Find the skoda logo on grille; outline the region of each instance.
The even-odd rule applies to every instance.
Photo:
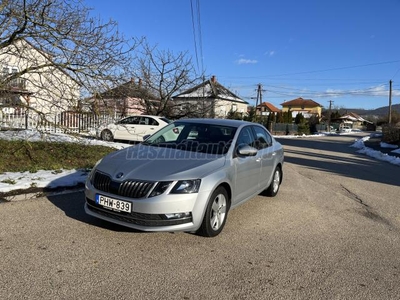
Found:
[[[118,179],[122,178],[122,177],[125,175],[121,172],[117,174],[116,177]]]

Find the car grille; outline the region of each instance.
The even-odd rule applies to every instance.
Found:
[[[93,186],[97,189],[101,191],[113,194],[131,198],[143,198],[147,196],[147,195],[153,187],[156,182],[126,180],[122,182],[113,181],[109,175],[96,171],[93,178]]]
[[[86,198],[87,205],[88,209],[100,215],[124,222],[142,226],[167,226],[183,224],[192,222],[192,216],[187,217],[179,219],[167,219],[165,215],[159,214],[149,214],[134,212],[129,213],[125,212],[116,212],[106,209],[101,206],[97,204],[92,199]]]

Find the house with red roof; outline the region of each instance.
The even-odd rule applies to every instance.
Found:
[[[258,105],[257,104],[256,111],[256,115],[264,115],[268,116],[270,113],[274,113],[275,114],[281,111],[281,110],[276,107],[272,104],[268,102],[264,102]]]
[[[139,79],[137,83],[134,78],[124,83],[106,91],[95,95],[86,101],[93,106],[98,113],[112,113],[118,118],[130,115],[141,114],[145,113],[150,114],[153,106],[156,106],[160,103],[156,96],[143,87],[141,79]]]

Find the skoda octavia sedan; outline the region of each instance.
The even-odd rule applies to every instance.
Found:
[[[202,119],[186,119],[173,122],[149,137],[144,142],[107,155],[96,164],[87,179],[85,191],[86,199],[85,208],[86,214],[111,222],[143,231],[178,231],[195,232],[203,236],[212,237],[218,235],[222,230],[226,222],[229,210],[234,208],[264,191],[267,196],[274,196],[278,193],[283,175],[284,152],[282,147],[264,127],[258,124],[234,120]]]

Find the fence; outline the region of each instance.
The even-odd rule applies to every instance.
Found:
[[[280,135],[293,134],[297,134],[298,132],[298,125],[296,124],[276,123],[273,123],[269,129],[270,129],[272,134]],[[323,124],[316,124],[314,129],[318,132],[323,132],[327,131],[327,125]]]
[[[36,129],[44,132],[61,133],[76,133],[94,135],[96,134],[96,129],[107,124],[115,122],[115,117],[108,115],[96,115],[92,113],[63,112],[44,116],[32,111],[26,112],[17,110],[13,113],[5,113],[0,111],[0,129]],[[298,125],[294,124],[272,123],[270,130],[272,134],[282,135],[289,134],[296,134],[298,131]],[[326,131],[326,125],[318,124],[316,129],[319,131]]]
[[[10,114],[0,113],[0,128],[4,130],[11,129],[36,129],[44,132],[61,133],[78,133],[95,135],[97,128],[115,121],[115,119],[109,115],[97,115],[88,113],[65,112],[50,114],[44,116],[32,111],[26,112],[17,112]]]

